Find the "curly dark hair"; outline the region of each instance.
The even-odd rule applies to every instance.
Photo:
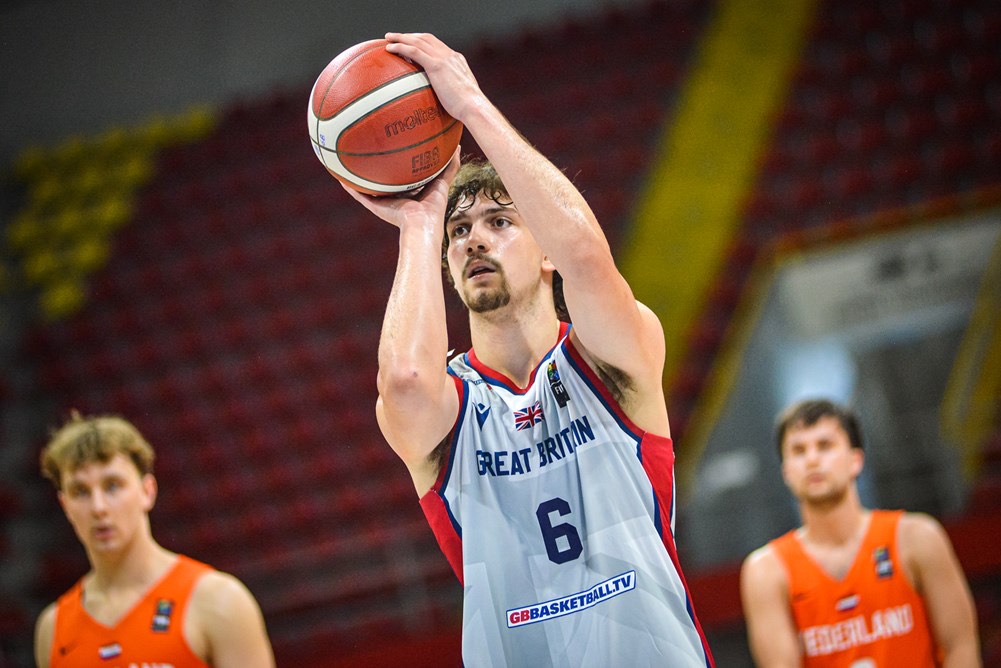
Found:
[[[462,164],[450,188],[443,222],[447,223],[456,212],[471,207],[477,195],[482,195],[501,205],[512,205],[513,201],[496,170],[487,160],[472,160]],[[552,286],[554,303],[559,320],[571,323],[570,315],[567,309],[563,293],[563,282],[558,270],[553,275]],[[447,281],[454,287],[447,263],[448,235],[443,233],[442,248],[442,266]]]

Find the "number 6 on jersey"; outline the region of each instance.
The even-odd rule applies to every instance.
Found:
[[[577,559],[583,550],[579,534],[575,526],[567,522],[554,525],[552,516],[554,512],[561,516],[569,515],[571,511],[569,504],[564,499],[557,497],[539,504],[536,513],[549,559],[554,563],[561,564]],[[564,545],[558,542],[561,537],[565,539]]]

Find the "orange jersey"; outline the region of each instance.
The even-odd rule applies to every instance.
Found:
[[[794,530],[770,543],[785,566],[789,582],[789,593],[794,621],[799,632],[805,668],[829,668],[906,666],[912,668],[939,665],[923,602],[906,577],[897,547],[897,526],[903,511],[872,511],[870,525],[848,573],[842,580],[834,580],[804,550]]]
[[[105,626],[94,619],[84,608],[82,580],[58,599],[53,643],[50,656],[50,665],[54,668],[72,667],[133,668],[180,668],[208,666],[188,646],[183,630],[186,610],[193,590],[201,576],[210,571],[211,567],[179,554],[176,564],[114,626]]]

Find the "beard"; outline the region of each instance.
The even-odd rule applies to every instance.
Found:
[[[509,304],[511,300],[511,290],[503,271],[499,265],[491,259],[482,254],[470,258],[465,262],[467,266],[475,260],[480,260],[486,262],[500,279],[500,284],[492,288],[482,288],[478,289],[472,288],[467,284],[463,286],[462,295],[464,303],[471,312],[482,314],[497,310]],[[467,267],[463,267],[464,274]]]
[[[820,508],[824,508],[835,507],[845,499],[848,495],[849,487],[847,486],[831,486],[826,489],[815,492],[806,492],[801,496],[801,500],[806,502],[815,507]]]
[[[465,294],[465,302],[470,311],[476,313],[487,313],[502,308],[511,302],[511,293],[506,280],[502,280],[501,285],[495,288],[489,289],[483,289],[470,296],[468,289]]]

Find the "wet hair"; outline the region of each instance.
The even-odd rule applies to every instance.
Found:
[[[776,440],[780,461],[783,457],[782,446],[786,433],[789,429],[800,425],[809,427],[817,423],[821,418],[832,417],[836,419],[847,434],[851,447],[864,450],[862,436],[857,417],[853,411],[847,407],[827,399],[809,399],[792,404],[780,413],[776,421]]]
[[[61,490],[63,473],[75,471],[85,464],[94,462],[107,463],[117,454],[122,454],[132,461],[142,476],[152,472],[155,455],[152,447],[133,424],[123,418],[111,415],[83,416],[74,409],[66,423],[53,432],[40,457],[41,474],[53,483],[57,490]]]
[[[472,207],[477,196],[483,196],[502,206],[509,206],[514,203],[493,165],[484,160],[472,160],[462,164],[458,171],[449,191],[444,219],[446,225],[455,213]],[[563,294],[562,278],[558,272],[554,270],[552,278],[553,300],[560,321],[571,322]],[[449,238],[445,232],[442,243],[442,265],[445,276],[450,285],[454,286],[447,262],[447,250],[449,246]]]

